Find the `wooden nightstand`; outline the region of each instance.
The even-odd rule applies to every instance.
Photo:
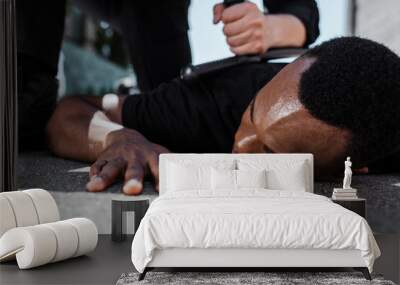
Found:
[[[342,200],[335,199],[331,199],[333,202],[338,204],[345,208],[354,212],[358,214],[364,218],[366,218],[366,199],[362,198],[359,198],[355,199],[347,199],[349,200],[341,199]]]

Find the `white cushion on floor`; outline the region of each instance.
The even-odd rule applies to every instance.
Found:
[[[44,264],[82,255],[94,250],[97,244],[97,229],[93,222],[85,218],[77,218],[73,219],[46,224],[24,227],[18,227],[7,231],[0,239],[0,261],[9,260],[16,256],[17,262],[20,269],[26,269],[36,267]]]
[[[87,253],[95,249],[98,239],[98,235],[97,228],[94,223],[90,220],[85,218],[75,218],[67,220],[63,222],[69,223],[74,226],[78,233],[79,241],[78,248],[74,256],[79,256]]]
[[[39,225],[34,226],[24,227],[17,227],[6,232],[0,239],[0,260],[10,260],[15,254],[16,256],[17,262],[20,269],[26,269],[42,265],[50,262],[56,254],[57,242],[56,237],[52,230],[46,227]]]
[[[15,217],[17,227],[22,227],[35,225],[39,223],[38,216],[34,205],[32,200],[29,195],[21,191],[16,191],[12,192],[4,192],[0,194],[4,197],[8,199],[13,210]]]
[[[0,237],[8,230],[16,227],[16,222],[13,210],[8,199],[1,195],[0,196]]]
[[[18,264],[21,269],[26,269],[42,265],[47,263],[54,262],[85,254],[91,251],[96,247],[98,239],[98,233],[95,224],[91,221],[85,218],[77,218],[64,221],[58,221],[60,217],[57,205],[50,193],[42,189],[32,189],[28,190],[0,193],[0,261],[10,260],[16,258]]]
[[[60,217],[57,205],[54,199],[48,191],[41,189],[28,189],[21,192],[28,194],[34,203],[39,220],[39,224],[48,223],[58,221]]]
[[[44,224],[43,226],[51,229],[54,233],[56,237],[57,243],[57,248],[56,253],[51,262],[56,262],[62,260],[72,257],[77,253],[79,240],[78,234],[74,226],[67,222],[63,221],[59,221],[57,222]]]

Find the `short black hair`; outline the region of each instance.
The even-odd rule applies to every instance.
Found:
[[[385,46],[370,40],[356,37],[342,37],[325,42],[307,52],[303,57],[310,57],[315,58],[315,62],[303,73],[300,81],[299,96],[301,102],[314,117],[336,127],[350,130],[352,134],[352,140],[348,146],[347,155],[351,155],[355,160],[358,166],[372,162],[400,149],[400,58]]]

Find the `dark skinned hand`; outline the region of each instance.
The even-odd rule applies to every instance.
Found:
[[[86,186],[88,191],[93,192],[103,191],[120,177],[124,177],[124,183],[123,192],[128,195],[139,195],[143,190],[143,179],[145,175],[151,174],[154,178],[157,192],[159,177],[158,166],[159,154],[170,152],[162,146],[150,142],[142,135],[138,132],[133,130],[123,129],[110,133],[107,138],[106,148],[98,157],[95,163],[91,166],[90,173],[90,180]]]

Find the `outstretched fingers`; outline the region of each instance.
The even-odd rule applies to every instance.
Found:
[[[132,163],[128,164],[128,166],[125,172],[125,183],[123,187],[123,192],[128,195],[139,195],[143,190],[144,167],[144,166],[143,162],[135,161]]]
[[[89,181],[86,186],[87,190],[91,192],[96,192],[103,191],[109,186],[115,182],[118,177],[123,171],[125,167],[125,162],[121,159],[112,159],[114,160],[107,161],[103,160],[96,162],[92,165],[90,173],[91,177]]]

